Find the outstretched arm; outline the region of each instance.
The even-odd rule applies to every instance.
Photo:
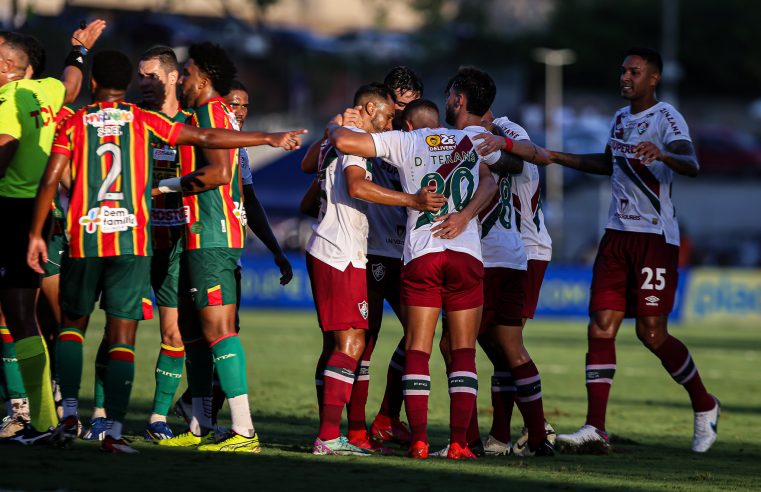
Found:
[[[75,59],[70,61],[67,57],[67,66],[65,66],[61,79],[66,91],[64,100],[64,104],[69,104],[75,101],[81,90],[83,75],[83,70],[84,54],[92,48],[106,27],[106,22],[101,19],[96,19],[83,28],[75,31],[71,38],[72,49],[74,50],[69,56]]]
[[[50,157],[45,171],[41,179],[36,198],[29,235],[29,243],[27,255],[27,262],[30,268],[39,273],[45,273],[42,267],[47,261],[47,245],[42,236],[43,227],[50,211],[50,206],[52,202],[62,175],[69,164],[69,157],[53,152]]]
[[[433,193],[435,186],[422,188],[417,194],[410,194],[389,189],[365,179],[365,170],[353,164],[344,170],[347,183],[348,192],[351,197],[360,199],[369,202],[383,205],[408,207],[425,212],[437,212],[446,203],[446,199],[442,194]]]
[[[604,154],[575,154],[552,151],[550,151],[550,160],[566,167],[591,174],[608,175],[612,175],[612,157],[610,147],[606,146]]]
[[[266,145],[282,148],[286,150],[294,150],[300,148],[301,142],[300,135],[308,132],[304,129],[274,133],[237,131],[224,129],[202,128],[191,125],[184,125],[180,131],[176,141],[177,145],[191,145],[211,149],[226,149]]]
[[[643,164],[647,165],[655,161],[662,161],[676,173],[692,177],[697,177],[700,168],[694,148],[691,142],[686,140],[676,140],[666,145],[666,151],[662,152],[652,142],[642,142],[635,147],[636,157],[640,159]]]
[[[373,139],[369,133],[357,132],[344,127],[340,126],[333,121],[329,126],[329,138],[332,144],[341,152],[348,155],[353,155],[361,157],[376,157],[376,149]]]
[[[476,148],[479,155],[485,156],[497,150],[514,154],[522,160],[542,165],[551,164],[550,153],[545,149],[535,144],[529,140],[514,140],[510,138],[491,134],[492,133],[480,133],[474,137],[474,140],[480,141]]]

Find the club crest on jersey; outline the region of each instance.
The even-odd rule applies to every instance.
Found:
[[[134,119],[134,114],[130,111],[117,108],[104,108],[94,113],[87,113],[83,115],[84,124],[92,127],[97,128],[97,133],[99,137],[110,136],[117,136],[122,135],[121,126],[132,123]]]
[[[628,209],[629,203],[629,199],[620,199],[620,206],[619,208],[620,212],[624,213]]]
[[[649,126],[649,123],[646,121],[641,121],[637,126],[637,132],[641,135],[646,131]]]
[[[363,301],[359,303],[358,304],[359,311],[364,320],[367,320],[369,313],[369,308],[368,303],[367,301]]]
[[[376,264],[372,264],[371,267],[372,274],[376,281],[380,281],[384,278],[386,271],[386,267],[382,263],[378,263]]]
[[[79,224],[84,226],[87,233],[92,234],[100,228],[101,232],[105,233],[122,232],[126,231],[130,228],[137,226],[137,221],[135,215],[131,213],[125,208],[114,208],[103,206],[99,208],[93,208],[89,210],[87,215],[79,218]]]
[[[406,226],[398,225],[396,227],[396,233],[399,238],[404,238],[405,236],[406,230]]]
[[[451,151],[455,149],[456,144],[454,135],[450,135],[440,134],[441,135],[433,134],[435,135],[430,135],[425,138],[426,143],[429,147],[429,151],[436,152]]]

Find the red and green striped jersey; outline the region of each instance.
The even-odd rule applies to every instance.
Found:
[[[66,223],[66,231],[70,246],[69,256],[73,258],[100,257],[127,255],[148,256],[152,254],[149,219],[151,200],[152,161],[150,157],[150,137],[155,134],[173,146],[184,124],[172,122],[158,114],[142,110],[135,105],[122,102],[99,102],[84,107],[63,122],[59,127],[52,151],[69,157],[72,179]]]
[[[242,197],[238,158],[238,149],[230,149],[229,154],[229,163],[232,178],[230,183],[219,187],[196,194],[183,196],[184,205],[188,208],[188,218],[185,245],[188,250],[219,247],[226,248],[243,248],[245,238],[243,224],[241,220]],[[212,98],[205,104],[195,109],[194,115],[190,118],[189,123],[202,128],[236,129],[234,116],[222,98]],[[181,171],[184,176],[209,165],[200,149],[194,147],[193,158],[181,161]]]
[[[151,224],[153,245],[153,249],[162,249],[171,247],[182,238],[183,228],[188,220],[187,208],[183,204],[182,195],[178,193],[160,194],[153,198],[151,214]],[[189,146],[171,146],[154,134],[150,136],[150,157],[153,167],[153,186],[157,187],[160,180],[180,176],[180,162],[193,158],[193,148]],[[162,113],[158,113],[174,122],[185,123],[192,115],[191,111],[180,109],[173,118]]]
[[[55,220],[58,221],[63,230],[65,223],[65,211],[61,201],[61,196],[62,188],[59,186],[54,197],[51,207],[51,212]],[[55,123],[57,128],[67,119],[74,114],[75,114],[76,110],[74,106],[70,104],[66,104],[60,109],[55,118]]]

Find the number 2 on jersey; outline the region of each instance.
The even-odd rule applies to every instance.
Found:
[[[471,170],[465,167],[458,167],[451,174],[446,181],[438,172],[432,172],[425,175],[421,180],[420,187],[435,186],[435,193],[443,194],[447,198],[452,198],[454,211],[459,212],[468,204],[474,193],[475,185],[475,180]],[[417,227],[433,222],[435,218],[445,215],[449,212],[449,206],[446,202],[437,213],[423,212],[417,223]],[[463,191],[463,184],[465,188]]]
[[[112,153],[112,164],[98,192],[97,199],[100,201],[114,200],[115,201],[124,199],[124,194],[121,192],[112,192],[108,191],[120,176],[122,171],[121,150],[118,146],[113,143],[105,143],[96,149],[96,154],[103,159],[104,154],[108,153]]]

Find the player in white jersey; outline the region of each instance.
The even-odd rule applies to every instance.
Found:
[[[414,195],[378,187],[369,189],[366,185],[372,178],[373,160],[340,153],[328,142],[324,142],[320,153],[318,173],[320,186],[320,210],[317,223],[307,246],[307,263],[319,323],[323,333],[323,350],[317,365],[316,378],[320,411],[320,430],[313,447],[313,454],[346,454],[364,456],[369,454],[369,450],[349,443],[340,433],[339,427],[344,406],[349,401],[358,361],[364,350],[368,316],[367,287],[365,272],[368,227],[365,202],[370,200],[388,205],[409,206],[422,210],[437,211],[444,201],[442,196],[424,192]],[[384,84],[368,84],[357,91],[354,102],[360,109],[361,126],[373,132],[380,132],[390,128],[394,112],[393,94]]]
[[[410,132],[398,131],[363,135],[333,124],[329,136],[338,149],[365,157],[380,157],[400,170],[404,191],[413,192],[433,183],[449,200],[438,214],[408,212],[402,276],[402,302],[408,309],[407,352],[403,379],[405,404],[412,432],[412,444],[409,455],[415,458],[426,458],[428,454],[427,431],[427,406],[430,389],[429,359],[437,320],[442,307],[448,316],[451,333],[452,359],[449,383],[451,397],[449,458],[460,459],[475,457],[467,448],[465,436],[477,391],[477,379],[475,363],[475,342],[483,301],[481,248],[476,216],[497,189],[486,165],[498,163],[502,155],[497,151],[481,154],[476,151],[476,142],[488,132],[478,124],[493,101],[496,90],[489,76],[477,69],[467,68],[460,70],[448,86],[447,122],[456,126],[456,130],[440,128],[436,104],[425,100],[414,101],[406,107],[404,121]],[[523,156],[537,153],[535,145],[505,139],[504,143]]]
[[[577,433],[557,436],[559,443],[573,447],[590,446],[609,447],[605,429],[605,416],[609,392],[616,367],[614,340],[624,317],[636,317],[636,334],[644,345],[659,358],[674,380],[687,389],[695,415],[692,451],[706,452],[717,438],[716,427],[720,411],[718,400],[706,391],[688,349],[667,331],[668,315],[672,309],[677,286],[679,237],[677,221],[670,196],[674,173],[695,177],[700,169],[685,120],[671,104],[657,101],[655,93],[662,71],[660,54],[650,49],[632,49],[627,53],[621,68],[620,85],[622,95],[630,105],[619,110],[613,120],[609,141],[603,154],[581,155],[551,152],[553,161],[571,168],[595,174],[611,175],[612,195],[608,223],[599,247],[594,267],[590,302],[589,345],[586,361],[588,410],[585,424]]]

